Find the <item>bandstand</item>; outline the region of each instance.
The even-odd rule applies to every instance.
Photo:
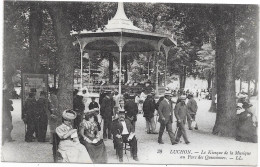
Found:
[[[124,11],[123,2],[119,2],[118,5],[117,11],[114,17],[110,20],[103,30],[99,29],[96,32],[83,30],[78,33],[74,32],[72,35],[76,37],[77,40],[74,42],[80,45],[81,55],[81,59],[83,54],[83,50],[87,52],[90,56],[97,52],[109,52],[115,55],[119,56],[119,82],[118,86],[119,90],[119,94],[121,94],[122,87],[121,84],[122,60],[122,56],[126,56],[132,52],[144,52],[160,54],[159,53],[161,46],[165,52],[166,58],[167,59],[169,51],[172,47],[177,45],[176,41],[169,35],[147,32],[133,25],[132,21],[128,19]],[[156,94],[158,94],[158,71],[156,74],[156,81],[155,85],[156,90]],[[81,82],[82,80],[82,64],[81,66]],[[157,72],[158,70],[158,65],[157,66]]]

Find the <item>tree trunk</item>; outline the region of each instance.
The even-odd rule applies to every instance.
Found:
[[[179,75],[180,87],[181,90],[185,88],[186,78],[186,65],[185,67],[184,65],[182,74]]]
[[[235,77],[234,68],[234,60],[236,47],[235,38],[235,10],[234,5],[216,5],[215,21],[214,22],[216,30],[216,57],[217,91],[217,112],[216,121],[213,130],[213,134],[217,135],[226,136],[235,136],[236,126],[235,122],[236,114],[235,88],[235,82],[234,75]]]
[[[54,31],[56,39],[59,52],[59,76],[58,85],[59,89],[58,94],[58,98],[59,104],[58,109],[60,113],[61,114],[66,109],[72,109],[73,107],[73,100],[74,80],[74,59],[72,59],[72,55],[73,56],[75,52],[72,44],[73,40],[72,36],[70,36],[71,27],[70,27],[66,10],[66,5],[65,5],[58,3],[54,4],[53,2],[49,7],[49,11],[53,22]],[[61,115],[60,116],[58,120],[61,120]]]
[[[40,5],[38,2],[30,2],[30,8],[29,27],[29,52],[31,64],[31,69],[30,71],[34,73],[39,73],[40,71],[40,61],[39,44],[39,40],[42,30],[42,13]]]
[[[124,77],[124,82],[126,83],[128,80],[128,76],[127,63],[127,55],[125,55],[124,58],[124,70],[125,68]]]
[[[248,97],[250,98],[251,97],[250,84],[250,80],[247,81],[248,85]]]
[[[113,84],[113,56],[110,52],[109,54],[109,83],[112,84]]]
[[[240,78],[240,85],[239,92],[243,91],[242,90],[242,78]]]
[[[258,93],[258,80],[255,80],[254,88],[254,92],[253,94],[255,97]]]
[[[57,76],[56,72],[54,72],[54,87],[56,90],[56,86]],[[77,78],[78,78],[78,77],[77,76]]]
[[[216,96],[217,87],[216,76],[214,76],[212,80],[212,84],[211,99],[211,106],[209,110],[209,112],[213,112],[216,113],[217,109],[216,102],[215,104],[216,99],[215,94]]]
[[[206,89],[210,90],[211,86],[212,78],[212,76],[211,73],[207,79],[208,88]]]

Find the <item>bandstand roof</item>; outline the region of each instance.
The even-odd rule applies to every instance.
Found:
[[[117,11],[115,15],[112,19],[108,21],[108,23],[103,30],[99,29],[96,32],[83,30],[79,33],[73,31],[72,35],[77,37],[78,41],[76,43],[80,42],[85,50],[100,51],[111,52],[119,52],[119,48],[121,47],[123,52],[147,52],[158,51],[161,46],[167,46],[165,47],[177,45],[176,41],[169,35],[166,35],[157,33],[147,32],[133,25],[132,21],[127,18],[124,11],[123,2],[119,2]]]

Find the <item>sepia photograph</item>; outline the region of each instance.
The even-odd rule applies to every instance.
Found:
[[[259,4],[159,2],[87,1],[69,1],[3,0],[2,5],[2,62],[1,67],[2,97],[1,164],[8,165],[12,163],[20,164],[31,163],[53,165],[57,163],[85,165],[126,165],[193,165],[258,166],[258,109],[259,43]]]

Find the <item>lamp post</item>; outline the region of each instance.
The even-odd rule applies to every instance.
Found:
[[[78,38],[79,37],[76,37],[80,47],[81,61],[81,69],[80,73],[81,77],[81,84],[80,87],[82,91],[83,83],[83,49],[81,44]]]
[[[156,95],[159,95],[158,84],[158,76],[159,78],[158,74],[159,70],[158,72],[159,63],[158,65],[158,59],[157,57],[156,66],[156,82],[155,80],[156,88]],[[159,57],[160,53],[161,52],[157,52],[157,56]]]
[[[90,84],[91,72],[91,68],[90,59],[90,55],[88,56],[89,60],[89,79],[88,86],[90,89]]]
[[[152,56],[149,55],[148,62],[148,81],[150,78],[150,61],[152,57]]]

